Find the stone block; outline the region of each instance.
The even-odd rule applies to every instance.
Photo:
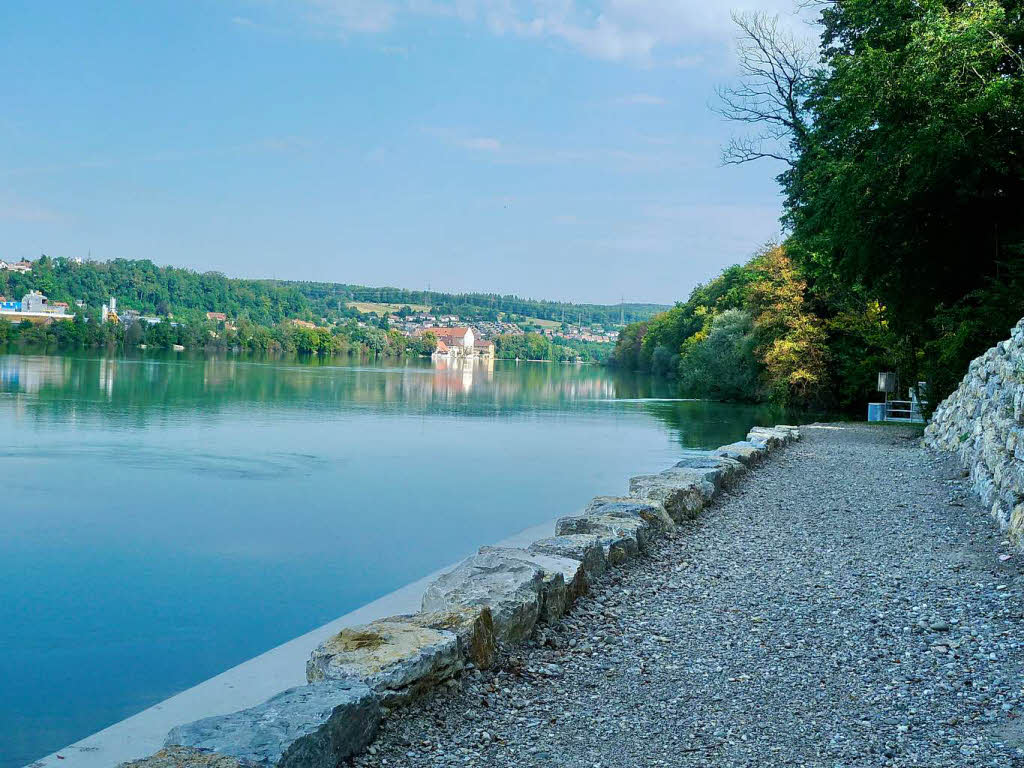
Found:
[[[286,690],[258,706],[235,713],[207,718],[172,729],[164,744],[169,748],[178,746],[201,750],[233,759],[246,768],[336,768],[340,762],[362,751],[374,739],[381,720],[380,697],[364,684],[353,680],[322,682]],[[211,762],[205,764],[190,758],[181,768],[232,768],[227,764]]]
[[[423,612],[446,612],[466,607],[485,606],[490,609],[496,636],[501,643],[516,644],[528,638],[540,615],[541,596],[544,585],[544,571],[537,565],[494,552],[474,555],[437,579],[425,591],[422,604]]]
[[[383,696],[403,698],[418,695],[455,675],[464,666],[455,632],[434,629],[400,620],[382,619],[368,624],[345,628],[319,645],[312,653],[307,663],[306,674],[308,681],[358,679]]]
[[[651,537],[649,525],[640,521],[602,516],[590,516],[579,515],[560,518],[556,521],[556,536],[584,534],[596,535],[600,540],[609,564],[618,565],[636,557],[649,546]]]
[[[731,458],[741,462],[747,467],[751,467],[762,461],[766,454],[766,450],[755,445],[747,441],[740,441],[719,448],[713,451],[713,455]]]
[[[671,470],[659,474],[633,476],[629,482],[629,493],[631,497],[660,503],[676,523],[695,518],[703,508],[708,498],[708,486],[713,495],[714,485],[687,474],[688,470],[678,470],[679,475],[672,475]]]
[[[592,583],[603,575],[608,565],[603,542],[600,536],[590,534],[576,534],[550,537],[536,541],[527,548],[529,552],[573,559],[581,562],[588,579],[588,583]]]
[[[588,590],[588,581],[582,561],[557,555],[534,553],[525,549],[493,547],[482,547],[479,554],[493,552],[502,553],[507,557],[520,559],[538,566],[545,572],[541,598],[540,619],[549,624],[554,623],[564,615],[573,602]]]

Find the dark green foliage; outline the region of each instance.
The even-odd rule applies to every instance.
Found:
[[[725,401],[748,401],[761,399],[760,367],[756,355],[757,344],[753,319],[749,313],[742,310],[729,309],[715,316],[707,336],[695,345],[679,366],[679,377],[683,392],[694,396]]]
[[[746,288],[756,277],[746,266],[732,266],[709,283],[697,286],[686,301],[639,324],[632,325],[623,330],[611,358],[612,364],[625,370],[653,371],[663,375],[675,376],[675,366],[671,364],[671,356],[680,354],[685,343],[703,330],[709,327],[716,312],[743,307]],[[655,362],[655,355],[659,347],[663,349]]]
[[[53,300],[71,302],[82,300],[95,311],[112,296],[117,297],[122,308],[134,309],[146,314],[172,314],[177,318],[204,319],[207,311],[223,312],[230,318],[246,319],[262,325],[273,325],[287,318],[312,319],[310,302],[295,287],[268,281],[232,279],[215,272],[200,273],[172,267],[159,267],[147,260],[76,263],[63,258],[51,259],[44,256],[34,262],[31,274],[0,272],[0,294],[17,299],[32,289],[40,290]]]
[[[929,376],[933,402],[946,395],[965,372],[966,363],[1000,337],[1024,314],[1019,274],[1024,242],[1024,4],[1021,0],[847,0],[823,10],[822,50],[825,67],[810,81],[808,105],[813,118],[809,140],[791,172],[783,177],[787,198],[787,218],[794,232],[788,248],[808,276],[813,291],[833,292],[836,285],[859,286],[882,306],[899,343],[888,354],[890,364],[900,365],[904,380],[913,381],[922,371]]]

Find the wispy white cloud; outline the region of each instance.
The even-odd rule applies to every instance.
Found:
[[[706,58],[697,48],[710,45],[721,49],[730,42],[734,33],[729,11],[758,9],[795,17],[793,0],[738,0],[734,3],[724,3],[713,0],[288,0],[306,21],[344,39],[354,33],[379,32],[388,29],[402,16],[430,16],[457,19],[464,23],[482,25],[495,35],[558,40],[593,58],[610,61],[630,61],[643,64],[664,64],[679,67],[700,67]]]
[[[387,0],[298,0],[303,7],[304,18],[313,25],[330,30],[342,37],[352,33],[380,32],[391,26],[399,9],[395,5]]]

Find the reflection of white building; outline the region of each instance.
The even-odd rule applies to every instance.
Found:
[[[61,387],[66,384],[70,371],[70,359],[54,356],[20,356],[0,358],[0,385],[6,390],[33,394],[37,393],[45,386]]]

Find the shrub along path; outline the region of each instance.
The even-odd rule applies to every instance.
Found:
[[[803,428],[803,440],[780,451],[649,557],[614,571],[555,628],[539,628],[529,646],[517,649],[499,672],[473,672],[427,703],[391,714],[370,752],[354,760],[360,766],[714,766],[1024,766],[1024,715],[1021,563],[965,487],[963,474],[953,458],[924,452],[914,432],[897,428],[841,425]]]

